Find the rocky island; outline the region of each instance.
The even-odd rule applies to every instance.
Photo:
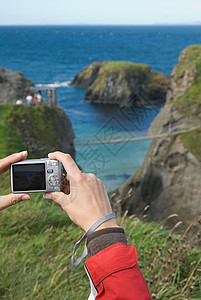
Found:
[[[148,65],[122,61],[105,61],[101,62],[95,62],[85,68],[78,74],[75,77],[71,84],[74,86],[87,89],[85,96],[85,101],[93,103],[112,104],[117,104],[121,106],[129,106],[134,105],[138,106],[156,103],[165,101],[167,90],[169,83],[169,77],[159,72],[152,71]],[[143,102],[139,97],[139,90],[143,97]],[[133,99],[133,101],[129,100]]]
[[[151,125],[149,132],[150,135],[167,132],[169,123],[174,124],[173,132],[178,134],[167,137],[152,140],[147,153],[142,167],[134,174],[119,188],[110,194],[114,209],[121,214],[127,210],[131,214],[142,214],[145,207],[150,207],[146,212],[151,220],[163,220],[171,214],[178,214],[184,225],[188,225],[193,221],[198,228],[201,218],[201,118],[201,45],[192,45],[183,50],[179,57],[179,62],[174,68],[171,75],[171,80],[167,95],[167,102],[155,119]],[[179,134],[180,130],[186,130],[186,133]],[[197,217],[198,222],[195,222]]]

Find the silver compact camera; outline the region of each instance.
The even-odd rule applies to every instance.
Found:
[[[11,184],[11,193],[18,193],[45,192],[60,191],[61,187],[62,170],[63,168],[62,164],[56,160],[51,160],[48,158],[43,158],[37,159],[26,160],[11,164],[10,172]]]

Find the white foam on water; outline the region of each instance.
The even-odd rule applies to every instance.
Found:
[[[56,88],[65,87],[69,87],[71,82],[69,81],[65,81],[63,82],[59,82],[44,84],[36,84],[37,87],[49,87]]]

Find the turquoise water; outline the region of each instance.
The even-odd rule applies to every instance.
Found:
[[[139,63],[148,63],[153,70],[161,71],[166,74],[170,74],[173,67],[177,62],[180,51],[189,45],[201,43],[201,26],[195,26],[66,26],[50,26],[38,27],[13,26],[9,27],[0,27],[0,65],[7,68],[20,71],[31,80],[38,84],[48,84],[58,87],[58,105],[63,108],[71,120],[76,136],[75,142],[84,141],[123,138],[147,135],[147,131],[153,119],[160,109],[161,105],[149,107],[145,109],[139,109],[135,111],[123,110],[116,106],[106,105],[95,105],[84,102],[84,90],[69,86],[69,83],[79,71],[94,61],[99,60],[126,60]],[[112,190],[121,184],[141,166],[149,145],[150,140],[118,144],[92,146],[76,147],[76,160],[88,172],[94,172],[102,179],[106,186],[108,191]]]

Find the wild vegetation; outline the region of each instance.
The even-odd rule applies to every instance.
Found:
[[[181,96],[177,98],[173,105],[178,111],[188,117],[193,115],[195,117],[200,117],[201,109],[201,52],[201,45],[192,45],[183,50],[181,54],[179,63],[176,67],[175,81],[180,80],[180,78],[184,76],[186,71],[186,77],[194,77],[192,84],[188,90]]]
[[[108,61],[103,64],[103,67],[108,70],[119,71],[117,70],[122,71],[124,68],[131,71],[136,71],[140,70],[148,72],[150,71],[150,67],[148,65],[144,64],[135,63],[126,61]]]
[[[74,244],[82,234],[82,230],[72,223],[66,214],[58,205],[42,198],[42,194],[34,194],[31,199],[0,212],[0,299],[4,300],[75,299],[86,299],[89,293],[89,285],[87,276],[84,271],[82,265],[74,269],[70,265],[70,257],[72,253]],[[148,223],[144,217],[140,219],[135,216],[129,217],[125,215],[118,218],[118,224],[124,228],[128,239],[128,244],[136,246],[138,254],[138,264],[147,283],[153,300],[157,299],[172,300],[200,299],[201,291],[201,251],[200,246],[201,237],[196,225],[192,223],[182,234],[175,233],[181,224],[177,223],[172,229],[166,229],[166,221],[158,223]],[[34,140],[34,144],[38,140],[51,146],[51,141],[58,144],[60,143],[50,121],[54,114],[53,108],[35,107],[27,107],[8,105],[2,105],[0,111],[0,157],[26,149],[20,131],[22,125]],[[200,112],[201,78],[201,46],[197,45],[188,48],[181,58],[184,63],[179,65],[176,72],[177,79],[184,75],[185,70],[190,68],[196,77],[189,90],[175,101],[174,107],[187,115],[199,116]],[[200,145],[201,128],[181,135],[181,140],[194,155],[201,161]],[[95,67],[102,67],[103,72],[107,70],[115,71],[121,68],[127,68],[128,72],[139,70],[149,71],[148,66],[135,64],[127,62],[109,62],[102,65],[97,62]],[[9,173],[1,175],[0,188],[1,194],[9,193]],[[164,81],[159,73],[151,73],[151,77],[158,76],[155,80],[149,81],[148,87],[155,81],[160,84]],[[85,70],[87,83],[93,74],[94,70],[92,65]],[[41,147],[40,156],[45,152]],[[30,152],[29,157],[34,157],[34,153]]]
[[[181,140],[185,147],[201,162],[201,127],[198,128],[189,132],[187,132],[181,135]]]
[[[3,157],[17,151],[26,149],[29,150],[29,157],[33,157],[35,154],[38,157],[46,157],[47,153],[52,151],[55,149],[62,149],[61,141],[56,132],[54,126],[53,122],[55,118],[58,118],[56,110],[52,107],[43,106],[43,105],[36,107],[30,107],[22,105],[17,106],[13,105],[2,104],[0,110],[0,139],[1,143],[0,152],[0,157]]]
[[[24,202],[5,210],[0,213],[0,251],[1,255],[0,266],[0,299],[4,300],[39,299],[87,299],[89,292],[89,282],[82,265],[74,269],[70,265],[70,257],[72,253],[74,244],[83,233],[77,226],[73,225],[63,210],[55,204],[43,199],[41,195],[35,194],[31,200]],[[130,217],[125,216],[118,219],[118,223],[125,229],[129,245],[135,245],[138,252],[138,264],[146,280],[153,299],[200,299],[201,287],[201,250],[192,245],[185,235],[174,234],[174,230],[166,230],[164,224],[148,223],[141,221],[134,216]],[[6,185],[7,177],[4,181],[4,188]]]
[[[74,244],[82,234],[82,230],[72,223],[64,211],[56,204],[42,198],[42,194],[34,194],[31,199],[0,212],[0,299],[11,300],[74,299],[86,299],[89,293],[89,282],[82,265],[75,269],[70,266],[70,257],[72,253]],[[135,245],[138,252],[138,264],[146,280],[153,299],[200,299],[201,287],[201,249],[194,243],[200,240],[200,234],[195,232],[191,241],[187,236],[187,232],[180,235],[175,233],[175,229],[167,230],[164,223],[147,223],[145,218],[139,219],[134,216],[128,217],[126,215],[118,219],[118,224],[125,229],[129,245]],[[0,148],[1,157],[17,151],[24,150],[20,137],[12,124],[17,121],[17,115],[12,106],[2,106],[0,112],[0,135],[1,139]],[[1,174],[0,188],[1,194],[9,193],[9,174]],[[193,225],[186,231],[193,231]],[[40,109],[37,107],[38,113],[40,117]]]

